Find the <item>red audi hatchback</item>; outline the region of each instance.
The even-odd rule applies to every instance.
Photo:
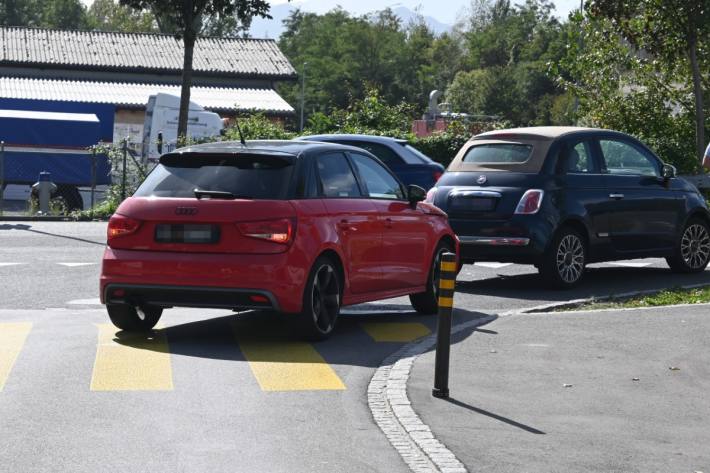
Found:
[[[141,331],[153,329],[164,309],[177,306],[233,309],[270,309],[300,317],[300,325],[311,339],[327,338],[335,327],[341,306],[405,295],[409,295],[414,308],[421,313],[435,313],[437,306],[438,261],[445,251],[458,251],[458,242],[442,210],[422,202],[426,192],[417,186],[404,187],[378,159],[362,149],[336,144],[290,141],[262,141],[241,143],[224,142],[187,147],[165,155],[133,196],[122,203],[110,221],[100,283],[100,296],[114,325],[126,331]]]

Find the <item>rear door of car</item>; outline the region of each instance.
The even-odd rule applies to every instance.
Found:
[[[428,217],[423,211],[410,205],[400,182],[380,163],[365,154],[350,152],[350,158],[367,195],[378,210],[378,216],[383,233],[382,240],[382,255],[380,264],[382,269],[382,281],[380,286],[382,290],[398,289],[426,284],[429,258],[428,251],[431,240],[434,236]]]
[[[611,239],[615,250],[619,252],[630,252],[669,248],[673,246],[675,235],[680,224],[683,211],[683,201],[681,196],[667,186],[661,175],[661,162],[652,153],[633,141],[615,136],[600,136],[598,142],[603,159],[602,169],[609,194]]]
[[[319,192],[327,212],[330,226],[336,233],[345,257],[344,264],[347,270],[351,292],[356,294],[378,291],[381,280],[380,260],[381,256],[382,232],[377,209],[373,202],[365,196],[358,183],[351,165],[343,152],[328,152],[315,157],[315,167],[318,178]]]

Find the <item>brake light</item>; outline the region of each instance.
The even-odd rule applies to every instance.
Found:
[[[440,179],[443,174],[441,171],[434,171],[433,173],[433,177],[435,184]]]
[[[119,237],[135,233],[139,228],[142,223],[138,220],[119,214],[115,214],[109,219],[107,230],[107,239],[110,240]]]
[[[287,244],[292,241],[294,234],[294,222],[290,219],[283,219],[254,222],[247,222],[237,224],[239,231],[245,236],[252,238],[265,240],[281,244]]]
[[[535,214],[540,210],[544,194],[544,190],[534,189],[530,189],[525,192],[522,197],[515,210],[515,214]]]
[[[437,187],[433,187],[427,191],[426,197],[424,202],[432,204],[434,203],[435,196],[437,191]]]

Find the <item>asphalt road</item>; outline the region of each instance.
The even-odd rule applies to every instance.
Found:
[[[434,370],[434,353],[427,353],[417,359],[408,387],[412,405],[439,438],[471,471],[548,473],[557,472],[645,472],[710,472],[710,405],[707,394],[710,389],[710,356],[706,343],[710,335],[710,305],[690,307],[666,307],[642,310],[518,315],[498,318],[475,332],[467,343],[455,345],[452,351],[451,399],[446,401],[431,397],[430,373]]]
[[[126,337],[112,329],[98,299],[98,278],[105,239],[105,223],[0,222],[0,461],[0,471],[186,471],[290,471],[328,472],[407,471],[406,467],[373,422],[364,396],[375,367],[403,344],[433,330],[435,319],[413,314],[406,298],[349,309],[331,340],[313,345],[295,342],[284,319],[265,314],[185,309],[169,310],[164,314],[161,327],[148,339]],[[690,283],[710,282],[710,273],[685,277],[671,276],[660,259],[593,267],[581,288],[563,293],[545,290],[533,268],[513,265],[466,266],[458,279],[456,301],[460,320],[478,313],[493,313],[555,301]]]

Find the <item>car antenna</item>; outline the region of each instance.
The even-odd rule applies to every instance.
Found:
[[[241,144],[245,147],[247,146],[247,145],[240,127],[239,122],[239,117],[237,114],[235,117],[235,122],[239,135]]]

